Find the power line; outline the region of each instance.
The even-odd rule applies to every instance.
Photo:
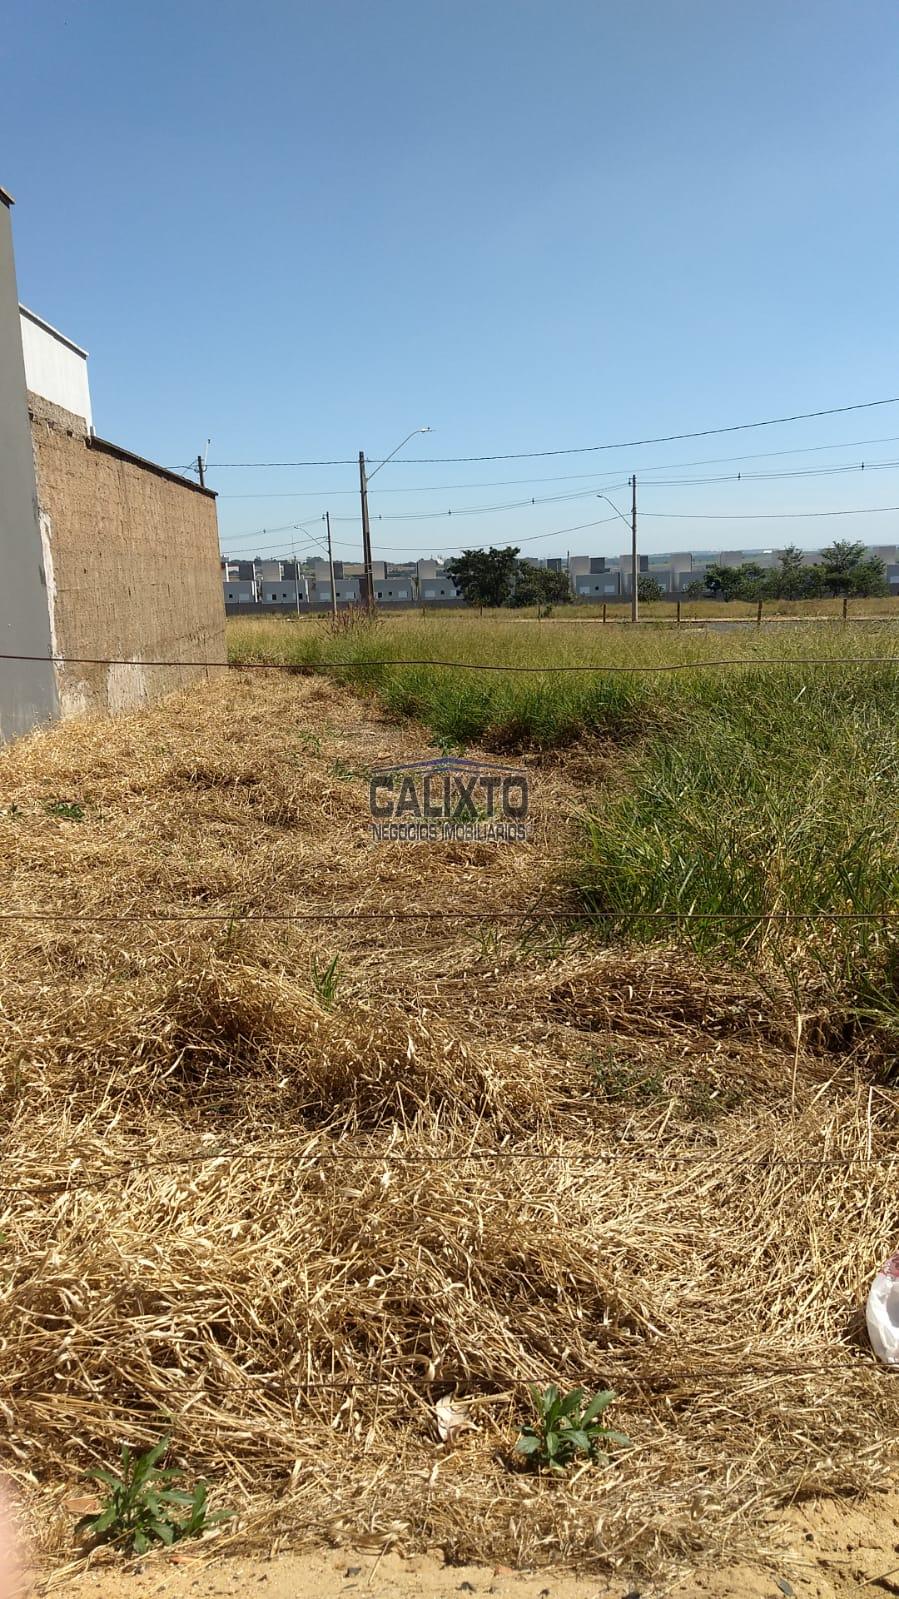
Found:
[[[899,457],[882,460],[864,461],[819,467],[808,467],[778,471],[744,472],[693,477],[657,478],[645,486],[649,488],[712,485],[723,483],[745,483],[778,481],[870,472],[899,468]]]
[[[752,513],[692,513],[652,512],[642,511],[640,515],[659,517],[667,519],[682,519],[693,520],[776,519],[811,518],[873,514],[880,514],[899,511],[899,506],[882,506],[819,511],[803,511]]]
[[[684,477],[658,478],[646,486],[651,488],[708,485],[731,483],[777,481],[899,468],[899,458],[891,459],[845,463],[833,466],[800,468],[776,472],[742,472],[699,477]],[[455,516],[476,515],[601,496],[601,491],[592,487],[549,496],[531,496],[517,501],[456,507],[424,512],[378,512],[372,519],[380,521],[419,521]],[[602,484],[604,489],[614,491],[630,487],[630,477]],[[358,518],[334,516],[331,521],[356,522]]]
[[[661,463],[639,467],[640,472],[655,472],[715,464],[737,463],[746,460],[761,460],[890,442],[899,442],[899,436],[883,436],[874,438],[748,454],[737,456],[708,458],[686,462]],[[577,473],[509,480],[493,480],[451,484],[392,486],[389,494],[412,494],[507,486],[522,486],[533,483],[580,481],[606,478],[608,473]],[[315,498],[358,495],[358,488],[344,488],[253,493],[249,492],[219,494],[218,499],[259,499]]]
[[[486,514],[501,511],[562,503],[600,496],[594,488],[564,494],[482,506],[465,507],[420,513],[398,513],[394,515],[379,513],[370,516],[370,520],[379,522],[439,520],[447,518]],[[302,524],[285,524],[272,528],[267,527],[222,536],[242,539],[288,531]],[[355,516],[331,516],[332,523],[359,524],[359,518]],[[605,486],[613,491],[629,486],[629,481],[622,480]]]
[[[616,520],[616,517],[605,517],[588,523],[553,530],[546,533],[514,539],[517,545],[539,541],[608,524]],[[395,553],[411,553],[409,546],[392,546],[379,543],[379,549]],[[428,546],[433,552],[442,553],[460,548],[458,544],[446,546]],[[357,549],[359,545],[358,541],[333,540],[342,547]],[[239,553],[221,551],[225,559],[240,559]],[[292,525],[287,525],[283,528],[270,530],[273,537],[278,533],[290,531]],[[488,548],[487,544],[480,546],[464,546],[468,548]],[[247,551],[244,558],[251,558]]]
[[[428,458],[416,457],[414,462],[404,461],[400,464],[461,464],[508,460],[546,458],[641,447],[648,444],[658,444],[726,434],[882,407],[899,403],[899,396],[775,417],[756,421],[587,446],[463,456]],[[262,468],[352,466],[357,461],[347,458],[298,461],[220,462],[207,463],[210,468]],[[378,462],[374,457],[369,464],[383,464],[389,457]]]
[[[638,467],[638,472],[675,472],[683,467],[706,467],[744,461],[775,461],[785,456],[809,456],[825,449],[855,449],[862,445],[897,445],[899,436],[892,432],[887,438],[852,438],[839,445],[809,445],[799,449],[765,449],[749,456],[710,456],[702,461],[663,461],[649,467]],[[608,472],[564,472],[549,478],[493,478],[475,483],[406,483],[389,489],[390,494],[438,494],[459,489],[490,489],[515,488],[531,483],[582,483],[586,480],[598,481],[608,489]],[[288,489],[272,492],[245,491],[240,494],[219,494],[219,499],[333,499],[344,496],[357,496],[358,489]],[[737,477],[757,477],[757,473],[737,473]],[[678,483],[694,479],[677,478]],[[703,479],[698,481],[718,481],[717,478]],[[857,470],[847,466],[845,470]]]
[[[899,468],[899,458],[869,462],[848,463],[835,466],[789,470],[783,472],[741,473],[698,478],[684,478],[656,479],[648,488],[716,485],[726,483],[760,482],[851,474]],[[370,518],[379,522],[417,522],[490,514],[547,505],[605,497],[593,487],[552,496],[534,497],[516,501],[421,512],[377,513]],[[301,523],[294,523],[230,534],[222,534],[222,538],[251,539],[258,534],[266,536],[298,529],[308,531]],[[854,514],[850,512],[823,513],[771,512],[755,514],[770,517],[809,514]],[[631,480],[621,480],[604,485],[611,492],[629,487]],[[357,524],[357,517],[332,516],[331,522]],[[714,513],[696,513],[697,516],[714,517]],[[670,513],[689,517],[691,513]],[[663,515],[667,513],[654,512],[645,514]]]

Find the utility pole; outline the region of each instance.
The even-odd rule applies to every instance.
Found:
[[[338,613],[331,533],[330,516],[327,510],[325,515],[327,534],[328,558],[330,582],[331,604],[332,618],[336,624]]]
[[[199,482],[201,488],[205,487],[205,468],[202,456],[198,454],[197,459],[197,467]]]
[[[294,569],[295,595],[296,614],[299,620],[300,614],[299,581],[299,568],[297,558],[295,537],[292,537],[291,543]]]
[[[366,605],[370,616],[374,614],[375,605],[374,596],[371,542],[368,503],[368,485],[364,452],[360,450],[359,459],[363,552],[364,580]]]
[[[634,473],[631,480],[632,494],[631,528],[632,534],[632,578],[631,619],[632,623],[637,623],[639,619],[639,609],[638,586],[639,581],[638,564],[637,523],[637,485],[636,476]]]

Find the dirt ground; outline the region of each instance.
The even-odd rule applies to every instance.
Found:
[[[549,1568],[515,1571],[506,1566],[447,1565],[439,1549],[407,1557],[393,1550],[321,1549],[272,1553],[269,1558],[210,1557],[205,1550],[136,1562],[125,1568],[101,1565],[77,1574],[66,1585],[66,1592],[88,1599],[199,1599],[257,1593],[268,1599],[336,1599],[351,1595],[364,1599],[447,1599],[455,1595],[495,1595],[499,1599],[727,1599],[870,1599],[877,1595],[899,1593],[899,1495],[884,1495],[857,1505],[818,1500],[788,1513],[781,1526],[782,1553],[767,1563],[694,1569],[668,1585],[594,1573]]]

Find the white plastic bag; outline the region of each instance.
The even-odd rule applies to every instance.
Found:
[[[876,1275],[869,1293],[866,1309],[866,1323],[871,1344],[877,1358],[887,1366],[899,1366],[899,1253],[895,1253],[887,1260]]]

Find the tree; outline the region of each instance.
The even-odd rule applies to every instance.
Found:
[[[808,585],[807,573],[809,569],[805,564],[802,550],[795,546],[788,546],[779,552],[779,567],[769,575],[768,586],[773,598],[798,599],[805,595]]]
[[[765,578],[764,570],[756,563],[748,562],[736,567],[731,567],[716,563],[711,563],[706,570],[705,585],[714,595],[719,596],[727,602],[733,599],[749,600],[759,598],[762,592]]]
[[[701,578],[695,578],[681,590],[681,597],[693,600],[700,600],[707,596],[707,590],[705,581]]]
[[[857,566],[852,574],[853,582],[851,593],[858,597],[876,597],[887,596],[892,592],[886,577],[886,569],[883,562],[878,557],[868,557]]]
[[[638,574],[638,598],[641,603],[647,603],[661,601],[664,597],[663,589],[657,579],[648,574]]]
[[[517,567],[518,547],[496,548],[492,547],[488,550],[464,550],[461,555],[445,563],[444,571],[468,604],[493,607],[499,607],[506,603],[511,595]]]
[[[884,563],[876,557],[866,555],[865,546],[860,542],[838,540],[822,551],[821,573],[825,591],[833,595],[873,596],[887,594],[889,589],[886,579]]]
[[[818,564],[806,564],[802,551],[797,546],[788,546],[779,552],[779,565],[765,574],[764,593],[766,598],[796,600],[817,597],[823,592],[822,569]]]
[[[513,592],[507,603],[516,607],[535,606],[539,609],[544,606],[571,602],[572,596],[569,579],[566,572],[544,568],[526,561],[518,563]]]

